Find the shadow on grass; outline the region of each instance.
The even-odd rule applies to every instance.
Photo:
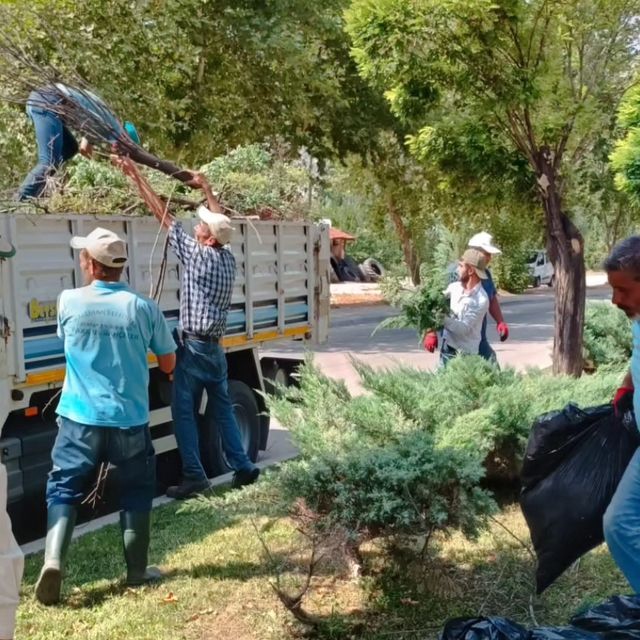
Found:
[[[332,640],[351,638],[417,640],[434,640],[449,617],[504,616],[531,627],[534,616],[541,625],[566,624],[573,613],[629,589],[604,548],[596,549],[566,574],[540,598],[534,597],[534,562],[528,551],[496,523],[474,543],[457,534],[434,541],[433,555],[421,564],[415,553],[401,550],[391,554],[375,543],[363,547],[364,577],[351,581],[330,558],[319,566],[309,595],[303,600],[303,608],[317,620],[313,629],[297,623],[281,629],[281,637],[304,637]],[[202,580],[202,584],[229,582],[229,594],[235,593],[239,584],[256,579],[261,588],[252,587],[243,593],[257,593],[244,622],[252,629],[252,615],[267,613],[282,606],[265,584],[281,574],[284,586],[294,592],[306,574],[308,550],[294,540],[292,524],[283,520],[262,530],[271,548],[271,559],[267,561],[251,525],[246,521],[248,509],[226,517],[214,510],[195,513],[176,513],[182,505],[168,505],[154,512],[150,562],[167,568],[166,579],[154,586],[143,587],[143,591],[157,590],[159,601],[181,584],[180,578]],[[98,609],[107,601],[136,595],[123,581],[125,569],[118,526],[111,526],[73,543],[63,590],[65,599],[61,609]],[[527,540],[526,527],[517,507],[507,507],[498,520],[522,540]],[[28,559],[25,583],[30,598],[42,560],[41,555]]]
[[[351,612],[332,611],[319,614],[316,628],[303,632],[305,637],[327,640],[358,638],[381,640],[391,637],[407,640],[436,640],[447,619],[458,617],[497,616],[509,618],[529,627],[537,626],[566,625],[573,615],[616,594],[626,593],[630,590],[603,546],[591,552],[567,572],[541,596],[535,596],[535,563],[526,550],[500,537],[494,549],[484,545],[475,551],[468,543],[453,547],[444,542],[440,555],[423,564],[417,563],[414,555],[401,553],[391,556],[369,550],[365,555],[366,575],[361,580],[361,588],[366,592],[366,605]],[[315,615],[314,607],[308,606],[308,610]]]

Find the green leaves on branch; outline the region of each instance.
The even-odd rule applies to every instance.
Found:
[[[313,188],[309,174],[300,161],[289,161],[279,156],[277,152],[265,145],[255,144],[237,148],[205,165],[200,169],[219,193],[224,205],[243,214],[272,214],[281,215],[288,218],[301,217],[308,213],[309,199],[309,189]]]
[[[1,6],[2,21],[14,40],[40,65],[52,65],[69,81],[82,77],[113,107],[120,118],[135,121],[145,146],[157,155],[195,166],[240,145],[282,138],[297,148],[305,145],[315,157],[344,156],[349,152],[365,153],[375,145],[378,124],[391,121],[384,100],[367,86],[358,74],[343,27],[342,12],[347,0],[311,3],[306,0],[276,0],[272,2],[219,2],[215,0],[169,0],[165,3],[88,0],[78,3],[71,0],[14,0]],[[9,68],[0,60],[3,91],[26,100],[23,79],[28,70]]]
[[[440,269],[422,264],[421,271],[420,286],[409,288],[400,278],[388,278],[383,281],[381,288],[384,296],[391,305],[399,309],[399,314],[386,319],[375,328],[374,334],[381,329],[396,328],[415,328],[420,338],[428,331],[441,329],[450,309],[449,301],[443,293],[448,283],[447,274]]]
[[[617,142],[610,156],[611,166],[615,174],[615,183],[617,188],[633,197],[637,200],[640,199],[640,85],[628,91],[620,107],[618,114],[619,125],[624,133],[624,137]]]

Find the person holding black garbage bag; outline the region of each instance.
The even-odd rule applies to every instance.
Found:
[[[624,402],[632,399],[636,422],[640,412],[640,236],[631,236],[616,245],[604,264],[609,283],[612,288],[612,302],[632,320],[632,334],[633,348],[630,368],[615,396],[613,402],[617,412]],[[640,448],[631,459],[604,516],[603,525],[605,538],[614,559],[636,593],[640,593]]]

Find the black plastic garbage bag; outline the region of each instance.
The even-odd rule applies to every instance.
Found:
[[[570,624],[581,629],[602,634],[606,634],[607,638],[625,638],[640,640],[640,596],[616,596],[601,604],[573,617]]]
[[[542,627],[529,630],[513,621],[499,617],[484,617],[480,618],[459,618],[448,621],[439,637],[442,640],[603,640],[602,636],[596,633],[570,626],[562,627]]]
[[[601,604],[572,618],[570,626],[548,627],[539,627],[528,630],[524,626],[502,617],[455,618],[447,621],[440,635],[440,640],[640,640],[640,596],[617,596]]]
[[[476,618],[458,618],[447,621],[442,632],[439,636],[440,640],[527,640],[530,632],[524,627],[505,618],[495,617],[478,617]]]
[[[538,561],[536,576],[537,593],[541,593],[583,554],[604,541],[602,519],[628,463],[639,443],[639,435],[630,405],[622,408],[622,417],[616,417],[612,405],[606,405],[583,410],[571,404],[561,411],[542,415],[534,424],[528,443],[522,467],[520,504],[529,528]]]

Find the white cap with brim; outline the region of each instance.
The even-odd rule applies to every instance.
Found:
[[[468,242],[468,247],[480,249],[490,254],[494,255],[501,254],[501,250],[494,245],[492,235],[486,232],[481,232],[474,235]]]
[[[123,267],[127,261],[127,249],[125,241],[112,231],[98,227],[86,236],[73,236],[70,242],[71,247],[75,249],[85,249],[94,260],[105,266],[115,268]]]
[[[202,204],[197,211],[198,215],[203,222],[208,225],[210,232],[221,245],[225,245],[229,243],[234,229],[229,218],[225,214],[212,212]]]

